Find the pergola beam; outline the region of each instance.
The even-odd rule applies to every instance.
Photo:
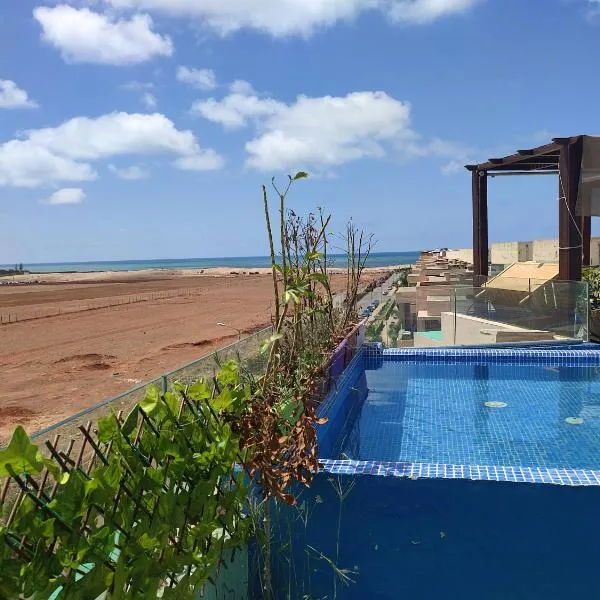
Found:
[[[561,146],[559,168],[559,279],[564,280],[580,281],[582,272],[583,248],[584,243],[581,227],[582,220],[576,216],[576,207],[579,189],[583,148],[583,136],[557,139]]]
[[[487,198],[487,172],[476,170],[472,172],[473,223],[473,247],[474,277],[487,279],[489,267],[488,211]],[[482,282],[476,281],[477,285]]]

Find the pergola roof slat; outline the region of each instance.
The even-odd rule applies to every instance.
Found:
[[[523,171],[538,170],[542,164],[544,168],[551,166],[558,169],[558,164],[562,142],[558,137],[556,141],[536,148],[518,150],[517,153],[501,158],[490,158],[487,162],[473,165],[465,165],[468,170],[488,171],[508,169],[515,171]]]

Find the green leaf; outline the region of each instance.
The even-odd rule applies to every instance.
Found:
[[[297,400],[290,400],[285,402],[284,402],[278,406],[278,411],[281,417],[285,420],[291,425],[295,425],[298,420],[302,414],[304,409],[302,403]]]
[[[98,439],[102,442],[108,442],[117,438],[120,434],[120,426],[115,414],[111,414],[107,416],[99,419],[97,423],[98,435]]]
[[[319,252],[310,252],[305,255],[304,260],[307,261],[315,261],[324,258],[324,254]]]
[[[263,354],[268,351],[271,346],[278,340],[282,339],[284,335],[280,334],[274,334],[271,336],[261,344],[260,351]]]
[[[306,178],[309,176],[307,172],[302,171],[298,171],[295,176],[292,178],[294,181]]]
[[[103,466],[96,469],[94,473],[94,477],[90,480],[85,482],[85,488],[86,496],[93,497],[95,502],[109,503],[117,494],[119,485],[122,475],[122,470],[118,460],[113,460],[108,466]]]
[[[232,360],[230,360],[225,363],[223,367],[217,376],[218,381],[223,385],[236,385],[239,381],[239,368],[236,362]]]
[[[15,430],[8,446],[5,450],[0,451],[0,477],[8,477],[12,473],[21,474],[25,473],[34,474],[39,474],[44,466],[43,460],[37,446],[31,443],[23,427],[19,425]]]
[[[146,393],[144,399],[140,403],[140,407],[146,414],[151,415],[157,411],[159,405],[160,399],[160,395],[158,389],[154,386],[150,386],[146,389]]]
[[[234,400],[230,388],[224,388],[218,396],[210,402],[211,406],[217,411],[225,410],[229,408],[233,404]]]
[[[112,575],[104,565],[96,565],[89,572],[69,588],[70,594],[66,597],[73,598],[98,598],[110,585],[112,579]],[[61,598],[64,596],[61,594]]]
[[[208,385],[204,380],[200,380],[189,387],[188,391],[188,395],[190,399],[197,401],[201,401],[210,398],[212,394],[210,389]]]
[[[174,394],[170,392],[166,392],[164,395],[164,401],[169,410],[169,411],[172,416],[176,416],[179,411],[179,401],[178,397]]]
[[[85,493],[85,485],[82,474],[78,470],[73,470],[66,484],[60,488],[56,496],[47,506],[60,515],[61,519],[67,523],[72,523],[76,516],[83,514],[87,508],[84,501]]]
[[[139,412],[139,406],[135,405],[126,418],[121,428],[122,434],[125,436],[129,436],[135,429],[137,425]]]
[[[160,547],[159,539],[151,537],[148,533],[144,533],[138,540],[138,542],[143,550],[154,550]]]
[[[286,290],[283,295],[283,300],[285,304],[286,304],[291,301],[295,304],[301,303],[300,302],[300,295],[296,289],[291,288],[287,290]]]

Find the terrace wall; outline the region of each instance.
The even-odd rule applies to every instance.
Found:
[[[493,243],[491,247],[491,263],[496,264],[506,265],[516,262],[523,262],[533,260],[533,242],[528,241],[526,242],[505,242]]]

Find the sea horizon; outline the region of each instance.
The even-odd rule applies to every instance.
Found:
[[[114,261],[81,261],[37,263],[23,263],[23,269],[33,273],[99,272],[106,271],[138,271],[152,269],[203,269],[225,267],[250,269],[267,267],[271,266],[271,258],[267,256],[243,256],[241,257],[185,258],[177,259],[124,260]],[[367,261],[367,267],[381,267],[415,263],[419,256],[421,251],[405,251],[403,252],[383,252],[371,253]],[[343,254],[330,254],[335,266],[343,266],[347,256]],[[0,265],[0,270],[13,269],[16,263],[4,265]]]

